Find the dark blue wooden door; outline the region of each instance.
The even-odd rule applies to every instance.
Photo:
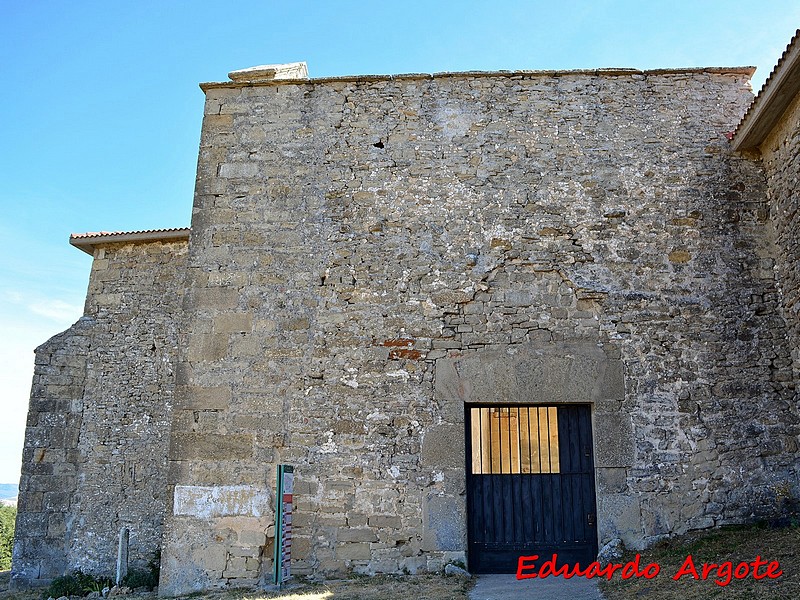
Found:
[[[539,563],[558,554],[558,565],[579,563],[584,566],[593,561],[597,553],[596,518],[591,414],[589,405],[527,406],[467,405],[465,422],[466,427],[468,538],[468,567],[474,573],[516,573],[519,556],[539,555]]]

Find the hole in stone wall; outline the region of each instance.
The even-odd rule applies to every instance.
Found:
[[[382,141],[378,141],[378,142],[373,144],[374,147],[379,148],[384,148],[384,145]]]

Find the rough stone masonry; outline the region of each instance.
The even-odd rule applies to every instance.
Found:
[[[305,79],[305,71],[292,65],[285,80],[275,67],[202,86],[206,97],[190,240],[157,232],[72,237],[95,257],[85,318],[39,348],[23,467],[13,580],[19,585],[42,583],[70,569],[109,571],[120,526],[130,527],[132,565],[161,550],[161,595],[264,582],[271,572],[275,464],[295,465],[293,572],[305,575],[438,571],[450,562],[467,562],[464,408],[472,403],[544,405],[583,404],[592,407],[598,543],[618,538],[636,549],[675,533],[773,516],[798,489],[797,306],[796,229],[782,215],[797,219],[796,176],[780,169],[798,150],[781,143],[762,160],[757,150],[734,153],[729,139],[752,100],[749,68],[512,72]],[[776,135],[796,139],[797,118]]]
[[[45,584],[55,577],[76,570],[113,576],[119,528],[126,525],[131,531],[131,558],[139,567],[148,564],[160,547],[162,526],[168,499],[167,458],[177,356],[177,320],[180,314],[187,248],[184,232],[173,233],[147,243],[107,243],[95,248],[84,317],[69,329],[38,348],[27,423],[12,573],[15,584]]]

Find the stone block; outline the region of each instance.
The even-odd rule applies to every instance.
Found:
[[[256,357],[261,355],[264,349],[264,341],[259,336],[249,335],[244,336],[236,336],[232,339],[231,344],[230,355],[233,360],[238,360],[250,357]]]
[[[426,571],[427,558],[424,556],[414,556],[401,559],[398,565],[400,571],[412,575],[416,575]]]
[[[565,343],[540,343],[516,346],[513,353],[494,350],[482,350],[466,353],[456,358],[437,360],[436,367],[435,396],[442,401],[549,404],[556,403],[592,403],[608,394],[619,394],[622,384],[619,378],[621,366],[618,361],[610,361],[594,342],[577,342]]]
[[[238,537],[240,544],[247,546],[262,546],[266,544],[266,532],[259,530],[245,530],[240,532]]]
[[[188,350],[188,357],[191,362],[214,361],[219,361],[227,356],[229,343],[229,336],[226,334],[195,334],[189,337]]]
[[[66,531],[66,521],[64,513],[57,513],[53,514],[50,514],[48,519],[47,534],[48,537],[57,539],[63,536]]]
[[[194,299],[194,301],[189,308],[199,309],[230,310],[238,307],[240,296],[238,289],[230,287],[213,287],[195,289],[190,297]]]
[[[396,557],[381,557],[377,558],[373,558],[370,562],[370,570],[375,573],[388,574],[394,574],[399,572],[399,559]]]
[[[625,397],[624,370],[624,365],[622,361],[618,360],[606,360],[605,367],[602,378],[600,394],[600,398],[623,401]]]
[[[369,527],[387,528],[400,529],[403,520],[398,516],[384,515],[373,515],[368,518]]]
[[[253,323],[253,317],[251,313],[224,313],[213,318],[213,329],[214,333],[246,333],[252,331]]]
[[[248,572],[246,566],[246,557],[235,557],[228,554],[225,568],[222,574],[222,577],[228,579],[248,577]]]
[[[233,123],[233,115],[229,114],[208,114],[204,116],[203,125],[211,129],[229,131]]]
[[[460,467],[465,464],[464,451],[464,425],[444,423],[428,429],[423,438],[421,453],[421,464],[423,468],[429,469],[434,468],[439,469],[449,467]]]
[[[361,542],[363,543],[342,543],[336,546],[335,554],[336,560],[363,561],[368,561],[371,557],[370,547],[369,543]]]
[[[255,163],[230,163],[220,165],[219,172],[219,177],[222,178],[232,179],[241,178],[255,178],[259,173],[259,165]]]
[[[620,538],[627,548],[642,549],[642,520],[640,498],[626,494],[607,494],[598,496],[598,530],[600,542],[603,543],[614,538]]]
[[[20,493],[18,501],[18,506],[17,508],[19,513],[30,513],[42,511],[44,492],[25,491],[25,493]],[[23,491],[21,487],[19,491]]]
[[[509,306],[522,307],[527,307],[532,305],[534,301],[529,291],[521,290],[512,290],[505,293],[505,304]]]
[[[629,413],[625,412],[618,413],[595,413],[593,425],[596,451],[595,456],[595,466],[599,468],[606,467],[622,468],[631,466],[634,461],[634,438],[633,427]]]
[[[176,402],[175,406],[177,409],[196,410],[223,410],[228,408],[231,397],[231,391],[229,386],[211,387],[188,386],[190,387],[176,388]]]
[[[662,536],[674,531],[677,535],[685,532],[685,521],[692,516],[700,516],[702,512],[702,505],[696,501],[692,503],[692,498],[687,498],[687,494],[681,494],[678,499],[674,500],[667,495],[663,495],[655,499],[648,499],[641,502],[641,526],[645,536]]]
[[[189,433],[172,435],[170,447],[170,458],[174,460],[206,459],[227,460],[252,457],[253,448],[253,434],[223,434],[201,433]]]
[[[466,509],[464,497],[450,496],[438,496],[434,495],[425,497],[422,508],[423,514],[423,550],[432,551],[463,551],[466,547]]]
[[[121,305],[123,300],[122,294],[118,293],[99,293],[92,296],[92,301],[99,307],[105,307],[109,308],[113,307],[117,307]]]
[[[596,467],[597,494],[616,493],[623,493],[628,490],[627,479],[627,468],[612,468]]]
[[[69,492],[63,491],[59,492],[53,491],[51,492],[44,492],[43,497],[43,506],[46,511],[53,512],[59,512],[66,511],[69,506],[71,495]]]
[[[308,557],[311,553],[312,547],[311,541],[307,538],[295,536],[292,541],[292,560],[301,560]]]
[[[339,542],[374,542],[378,541],[377,535],[375,533],[372,529],[352,528],[343,528],[338,530],[336,537]]]

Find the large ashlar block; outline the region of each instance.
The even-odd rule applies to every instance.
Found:
[[[229,338],[228,334],[198,334],[191,336],[189,343],[188,357],[191,362],[212,361],[217,361],[225,358],[228,352]]]
[[[366,542],[360,542],[358,543],[347,543],[337,546],[335,552],[336,559],[343,560],[366,561],[371,558],[370,544]]]
[[[423,550],[436,551],[459,551],[466,547],[466,511],[465,500],[463,496],[438,495],[429,495],[423,501]]]
[[[225,179],[254,178],[259,174],[259,166],[255,163],[228,163],[220,166],[219,173],[219,177]]]
[[[239,531],[238,539],[239,543],[250,548],[252,553],[254,547],[257,548],[266,544],[267,535],[265,531],[259,530],[245,530],[240,532]],[[254,557],[258,557],[257,553]],[[252,557],[252,554],[248,555]]]
[[[369,528],[356,528],[348,527],[339,529],[337,535],[337,541],[342,542],[377,542],[378,540],[377,536],[373,529]]]
[[[187,388],[178,388],[176,407],[178,409],[205,410],[219,410],[228,408],[231,397],[231,392],[230,387],[226,386],[216,387],[204,387],[192,386]]]
[[[464,429],[463,424],[444,423],[428,429],[423,439],[421,453],[421,463],[423,467],[440,469],[450,467],[464,467]]]
[[[170,449],[170,457],[174,460],[201,459],[210,459],[227,460],[251,457],[253,452],[253,434],[236,434],[186,433],[188,434],[173,434]]]
[[[220,576],[227,563],[227,553],[224,547],[219,545],[193,544],[188,546],[184,544],[180,551],[173,553],[169,548],[162,550],[161,571],[159,582],[159,594],[166,596],[174,596],[179,594],[189,594],[212,587],[213,580]],[[189,525],[189,521],[184,518],[177,518],[176,523]]]
[[[436,397],[441,400],[458,400],[465,402],[529,403],[534,404],[571,403],[590,403],[609,398],[624,399],[624,384],[621,362],[607,357],[594,343],[521,345],[505,351],[490,350],[471,352],[464,352],[462,356],[436,361]]]
[[[598,494],[615,493],[624,493],[627,489],[627,469],[623,468],[610,468],[596,467],[596,474],[597,490]]]
[[[238,306],[240,295],[238,289],[231,287],[212,287],[208,288],[201,288],[194,291],[189,297],[190,304],[189,308],[221,310],[229,310]]]
[[[614,538],[620,538],[628,548],[641,548],[642,524],[641,503],[639,497],[626,494],[604,494],[598,496],[598,528],[599,540],[602,544]]]
[[[220,315],[213,319],[213,331],[216,333],[243,333],[251,331],[253,326],[253,318],[251,313],[236,313],[233,312]]]
[[[192,558],[200,565],[207,570],[212,571],[224,571],[227,561],[227,553],[224,547],[220,546],[212,546],[208,547],[196,548],[192,554]]]
[[[594,417],[595,457],[595,465],[600,468],[607,467],[628,467],[632,465],[634,456],[634,435],[632,422],[629,414],[624,412],[616,413],[596,413]]]

